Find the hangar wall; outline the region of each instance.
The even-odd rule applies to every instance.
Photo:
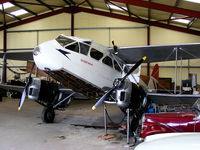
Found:
[[[147,45],[147,27],[143,24],[116,19],[92,14],[84,13],[78,13],[74,15],[74,26],[75,28],[74,35],[80,37],[93,39],[98,42],[106,46],[112,46],[111,42],[113,39],[118,46],[136,46]],[[38,44],[47,40],[50,40],[61,34],[71,35],[70,27],[71,29],[71,15],[62,13],[58,15],[39,20],[34,22],[12,28],[8,30],[7,39],[7,49],[18,48],[33,48]],[[200,43],[200,39],[199,36],[178,32],[161,28],[155,27],[150,27],[150,41],[151,45],[173,44],[186,43]],[[174,68],[160,68],[160,77],[174,77]],[[199,69],[184,68],[182,69],[183,79],[187,79],[187,75],[189,70],[195,73],[200,74]],[[8,65],[12,66],[13,65],[25,66],[27,64],[23,62],[8,61]],[[188,65],[192,66],[194,65],[198,66],[198,62],[191,60],[189,61],[184,61],[182,65]],[[160,65],[165,66],[174,66],[175,62],[169,62],[165,63],[159,63]],[[13,78],[13,74],[10,72],[8,72],[8,80]],[[142,74],[146,74],[146,70],[144,66]],[[0,43],[4,43],[3,42],[2,36],[0,36]],[[198,78],[200,84],[200,75]],[[3,44],[0,44],[2,48]],[[151,64],[152,67],[155,64]],[[1,35],[4,33],[0,32]]]
[[[193,35],[166,29],[155,27],[151,27],[151,38],[150,36],[151,42],[150,40],[151,45],[164,45],[171,44],[190,43],[200,43],[200,37],[198,36]],[[199,64],[200,60],[185,60],[181,62],[179,60],[178,64],[180,67],[182,62],[182,66],[193,66],[190,68],[186,68],[178,69],[177,72],[177,79],[179,85],[180,83],[181,78],[183,80],[188,79],[188,75],[189,73],[193,73],[198,75],[198,83],[200,83],[200,68],[194,68],[200,66]],[[163,68],[161,69],[160,70],[160,76],[163,77],[173,77],[174,79],[175,73],[175,69],[173,68]],[[175,66],[175,61],[170,61],[166,62],[160,62],[159,65],[162,66]],[[155,63],[150,64],[153,66],[154,64]]]

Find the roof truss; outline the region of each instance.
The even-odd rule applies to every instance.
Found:
[[[0,0],[0,4],[4,3],[9,1],[17,7],[26,10],[30,14],[35,16],[30,17],[27,19],[19,17],[14,17],[16,21],[13,23],[7,23],[2,27],[0,23],[0,30],[2,30],[10,28],[27,23],[44,18],[58,14],[63,13],[74,13],[83,12],[95,14],[125,20],[142,23],[145,24],[169,29],[192,34],[196,35],[200,35],[200,27],[199,30],[192,28],[192,25],[199,21],[200,16],[200,12],[192,10],[182,8],[178,8],[179,3],[180,5],[180,0],[176,0],[174,6],[165,5],[153,2],[151,0],[147,1],[139,0],[102,0],[105,4],[113,4],[122,9],[124,9],[119,5],[122,4],[128,9],[124,11],[124,15],[116,13],[111,8],[107,8],[107,10],[103,10],[101,11],[96,9],[96,6],[93,5],[93,1],[89,0],[81,0],[78,2],[74,0],[61,0],[64,4],[63,6],[55,5],[51,5],[47,3],[49,1],[36,0],[32,2],[28,2],[17,0]],[[178,14],[187,16],[183,18],[190,18],[190,23],[184,26],[180,26],[172,25],[171,22],[173,14]],[[170,13],[169,17],[164,20],[160,20],[152,21],[151,11],[152,9]],[[130,9],[133,6],[137,6],[141,7],[148,8],[147,18],[145,19]],[[44,13],[40,14],[25,7],[26,5],[37,6],[44,6],[48,11]],[[1,10],[0,13],[8,15],[10,14],[5,11]],[[66,7],[67,4],[70,7]],[[84,7],[87,5],[89,7]]]

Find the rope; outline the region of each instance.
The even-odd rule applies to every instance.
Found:
[[[126,116],[126,115],[123,116],[121,121],[118,123],[114,122],[109,115],[107,111],[107,109],[105,109],[106,115],[111,123],[115,125],[120,125],[124,120]]]

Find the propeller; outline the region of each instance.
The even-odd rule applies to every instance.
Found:
[[[92,108],[92,110],[95,110],[96,108],[97,107],[103,103],[112,93],[116,88],[120,87],[128,76],[141,65],[141,62],[142,64],[144,60],[145,61],[147,57],[145,55],[144,57],[140,59],[140,60],[135,63],[135,64],[127,73],[123,78],[115,80],[112,88],[103,95],[96,103]]]
[[[29,85],[31,84],[32,80],[31,74],[33,69],[35,65],[34,63],[33,63],[31,71],[29,75],[28,80],[26,84],[22,93],[22,94],[18,107],[18,111],[20,111],[23,104],[25,100]]]
[[[112,41],[114,52],[115,55],[119,54],[118,53],[118,48],[114,43],[114,41]]]

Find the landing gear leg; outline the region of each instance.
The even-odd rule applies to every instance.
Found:
[[[41,119],[42,117],[43,122],[48,123],[53,123],[54,121],[55,116],[55,112],[52,106],[47,106],[49,107],[44,107],[44,110],[43,108]]]

